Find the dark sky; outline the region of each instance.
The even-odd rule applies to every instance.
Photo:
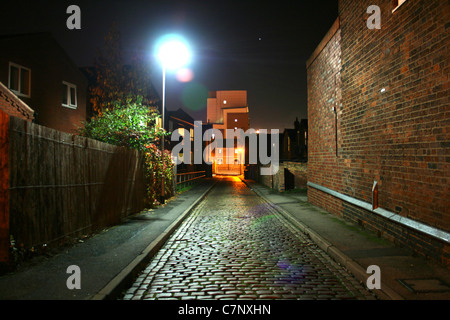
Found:
[[[86,1],[82,0],[63,1],[24,1],[16,0],[2,5],[0,16],[0,34],[5,34],[50,31],[79,67],[92,65],[98,48],[102,46],[104,37],[113,22],[117,23],[122,39],[122,44],[126,54],[141,53],[148,54],[149,67],[152,71],[153,84],[161,92],[161,69],[152,55],[154,45],[159,37],[167,33],[179,33],[188,40],[193,51],[193,60],[189,67],[195,73],[191,82],[179,82],[173,74],[168,74],[166,79],[167,109],[172,110],[182,108],[197,120],[206,120],[206,102],[203,98],[207,91],[220,90],[247,90],[251,128],[282,129],[293,126],[294,119],[307,118],[306,77],[306,61],[333,23],[337,17],[337,0],[329,1],[280,0],[264,1],[215,1],[211,0],[193,1],[175,1],[165,0],[143,1],[134,0],[122,1]],[[81,8],[81,30],[68,30],[66,26],[66,8],[73,3]]]

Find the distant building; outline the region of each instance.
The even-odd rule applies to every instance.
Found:
[[[218,174],[243,174],[245,158],[246,148],[241,148],[237,146],[236,140],[231,142],[232,148],[226,148],[226,141],[232,137],[227,137],[226,129],[235,130],[242,129],[244,133],[250,128],[249,119],[249,114],[247,100],[247,91],[243,90],[232,90],[230,91],[218,91],[210,92],[207,101],[207,123],[211,125],[213,129],[217,129],[221,131],[224,141],[223,148],[217,150],[217,152],[212,154],[214,158],[213,169],[213,173]]]
[[[297,117],[294,123],[294,128],[286,128],[283,133],[283,139],[281,156],[281,160],[296,160],[298,161],[307,159],[307,131],[308,126],[307,119],[303,119],[299,122]]]
[[[34,121],[38,124],[69,133],[75,133],[86,119],[87,84],[87,80],[66,53],[49,33],[27,34],[0,36],[0,81],[12,92],[34,111]]]
[[[193,142],[195,125],[194,124],[194,119],[188,114],[180,108],[174,111],[166,111],[165,116],[165,128],[169,133],[173,133],[175,130],[179,129],[181,136],[186,137],[186,132],[189,134],[191,143],[191,150],[190,154],[178,154],[177,156],[182,163],[178,165],[177,170],[178,172],[189,171],[194,171],[194,163],[193,158],[194,146]],[[171,141],[170,136],[166,138],[165,148],[172,151],[173,146],[179,143],[178,141]],[[190,161],[190,164],[187,164],[188,160]]]
[[[308,201],[377,233],[376,234],[450,266],[450,198],[449,151],[450,145],[449,55],[450,39],[448,13],[449,9],[448,1],[435,0],[377,1],[381,14],[381,29],[369,29],[367,8],[375,3],[368,1],[340,0],[338,18],[307,62],[309,140],[308,145]]]

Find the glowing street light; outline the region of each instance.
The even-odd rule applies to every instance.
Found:
[[[156,47],[156,57],[160,60],[162,67],[162,128],[164,131],[165,115],[165,76],[166,70],[174,70],[182,67],[190,62],[191,56],[189,47],[183,38],[176,35],[171,34],[161,38]],[[165,203],[165,190],[164,171],[162,177],[161,203]],[[164,167],[164,143],[165,139],[163,135],[161,148],[162,154],[162,162]]]
[[[187,44],[184,39],[178,36],[174,35],[169,35],[162,38],[158,45],[157,50],[157,57],[161,62],[164,68],[171,70],[179,69],[184,66],[190,62],[191,56],[189,48]]]

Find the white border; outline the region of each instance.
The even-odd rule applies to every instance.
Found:
[[[8,73],[8,86],[9,90],[18,96],[20,96],[30,98],[31,96],[31,69],[18,64],[13,62],[9,62]],[[29,92],[28,95],[21,92],[21,69],[25,69],[29,72],[28,83]],[[15,90],[11,89],[11,66],[13,66],[19,69],[18,80],[18,90]]]
[[[72,102],[70,96],[70,88],[74,88],[75,90],[75,104],[66,104],[62,103],[62,106],[68,108],[73,109],[77,109],[77,86],[74,84],[65,81],[61,81],[63,85],[67,85],[67,91],[68,102],[70,99],[70,103]]]

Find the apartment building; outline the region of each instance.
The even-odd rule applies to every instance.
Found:
[[[247,101],[247,91],[243,90],[231,90],[227,91],[216,91],[210,92],[207,101],[207,123],[211,125],[213,129],[217,129],[221,132],[223,139],[223,143],[222,148],[216,148],[207,152],[211,157],[210,161],[214,164],[212,168],[214,174],[241,175],[244,171],[245,154],[247,151],[245,146],[241,146],[236,142],[240,139],[239,132],[245,132],[250,128],[249,117],[249,111]],[[227,136],[227,129],[232,131],[234,136]]]

